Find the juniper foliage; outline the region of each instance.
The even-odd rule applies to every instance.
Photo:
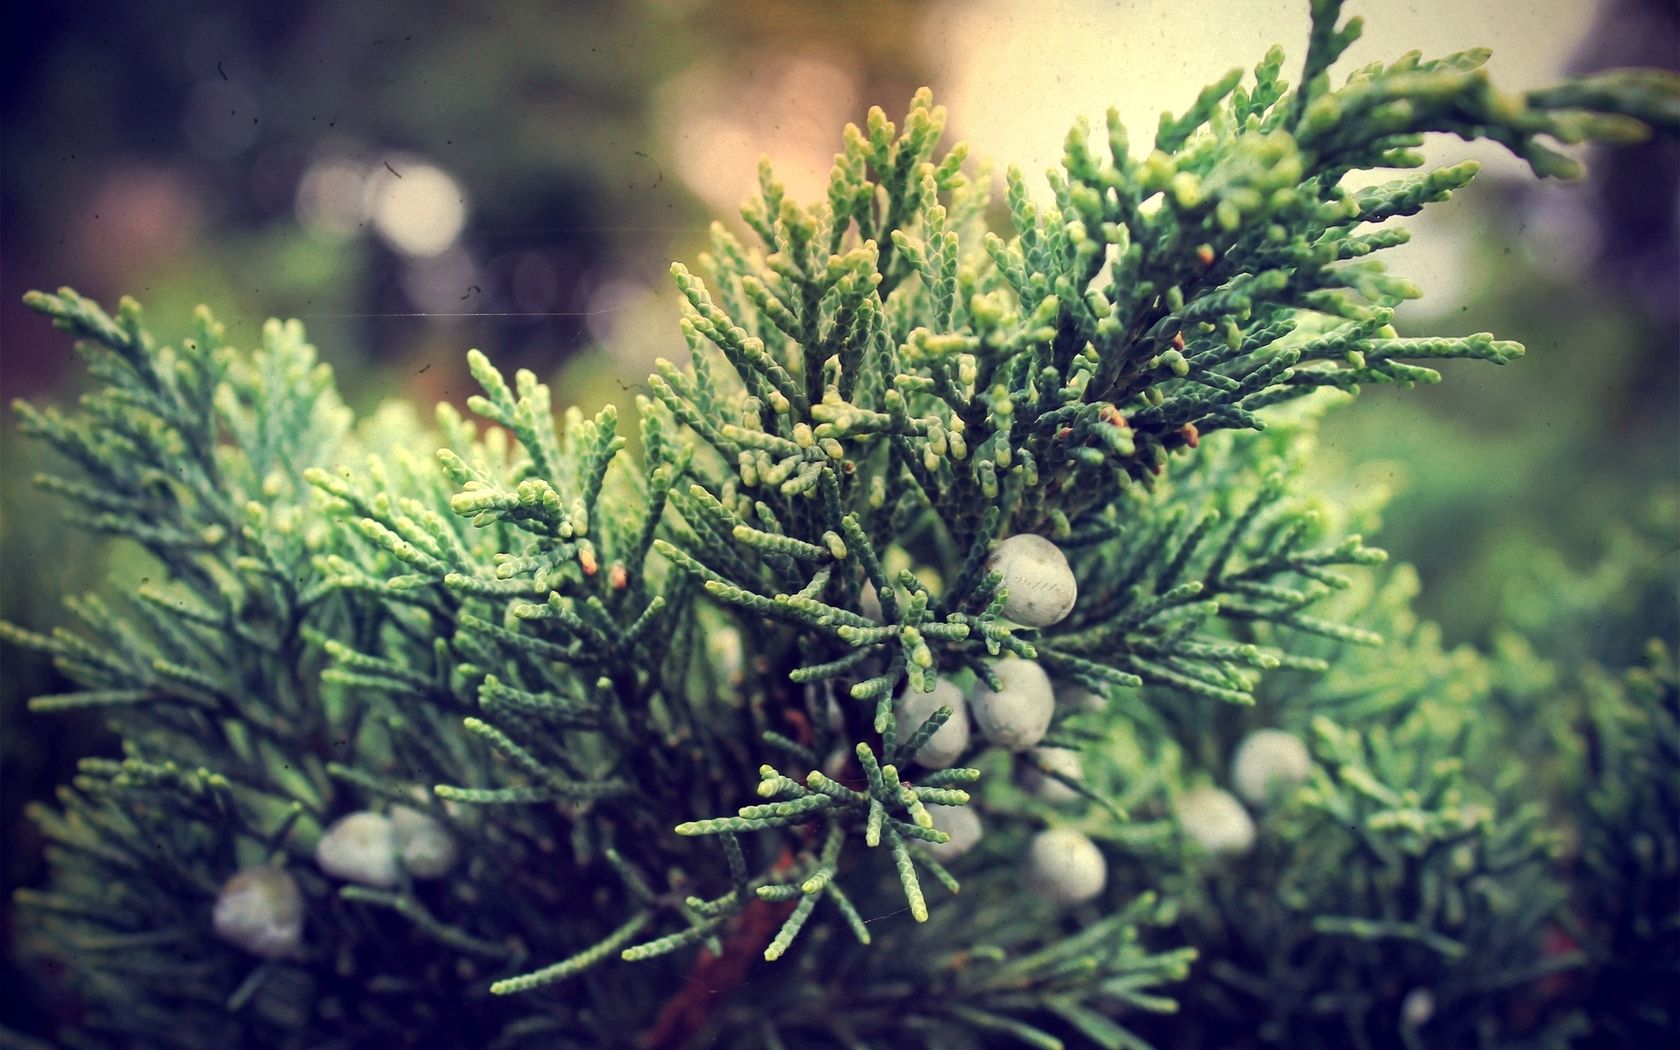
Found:
[[[945,113],[919,92],[900,128],[877,109],[846,132],[824,202],[793,203],[765,163],[745,245],[719,224],[697,272],[675,265],[690,360],[660,363],[636,412],[641,455],[628,455],[616,412],[553,414],[549,390],[527,371],[509,381],[475,350],[475,424],[443,405],[430,429],[394,408],[354,425],[297,324],[270,323],[254,353],[232,351],[207,311],[181,348],[158,347],[126,299],[113,317],[71,291],[27,299],[77,339],[99,387],[72,415],[20,406],[26,429],[67,455],[79,474],[41,478],[83,526],[134,541],[156,561],[157,578],[126,601],[73,600],[77,627],[8,638],[50,653],[83,688],[33,706],[102,709],[125,743],[122,759],[93,759],[38,819],[53,842],[54,882],[27,895],[37,952],[65,961],[84,1019],[66,1038],[81,1045],[891,1046],[1138,1046],[1240,1027],[1278,1045],[1423,1045],[1408,991],[1426,986],[1452,1029],[1496,1041],[1549,973],[1601,973],[1673,933],[1667,897],[1609,922],[1610,949],[1542,957],[1540,938],[1565,908],[1555,840],[1516,784],[1467,757],[1500,751],[1475,711],[1485,690],[1407,614],[1404,588],[1354,602],[1382,555],[1307,495],[1299,475],[1322,390],[1437,381],[1430,359],[1513,360],[1521,347],[1491,337],[1401,338],[1392,311],[1418,291],[1371,256],[1407,238],[1393,223],[1467,184],[1472,163],[1348,191],[1348,171],[1419,167],[1415,146],[1432,131],[1501,141],[1544,177],[1576,174],[1552,143],[1630,140],[1680,123],[1673,79],[1632,71],[1512,98],[1488,85],[1482,52],[1367,66],[1333,87],[1328,70],[1360,29],[1321,1],[1297,85],[1284,83],[1282,51],[1221,79],[1135,151],[1112,112],[1097,144],[1077,125],[1042,206],[1010,170],[1001,233],[988,230],[990,176],[940,140]],[[1082,775],[1049,771],[1075,798],[1052,803],[1011,780],[1033,758],[975,744],[966,765],[924,770],[913,757],[955,711],[901,724],[894,698],[945,681],[998,688],[998,659],[1032,659],[1057,679],[1061,699],[1044,744],[1080,751]],[[1265,723],[1311,738],[1312,780],[1266,813],[1254,856],[1222,866],[1186,844],[1171,799],[1222,774],[1237,728]],[[343,884],[310,859],[327,828],[347,813],[419,810],[460,848],[443,879],[399,861],[392,885]],[[263,864],[292,873],[306,901],[301,947],[263,961],[215,938],[211,906],[230,875]],[[1009,621],[994,545],[1020,532],[1048,536],[1066,555],[1080,590],[1072,615],[1040,630]],[[1100,844],[1111,872],[1098,898],[1066,909],[1023,894],[1022,843],[1045,826],[1073,827]],[[1609,838],[1580,854],[1593,879],[1628,871],[1612,831],[1645,812],[1625,784],[1584,796]],[[987,838],[947,865],[940,807],[979,810]],[[1635,678],[1615,695],[1642,712],[1673,674]],[[1165,1022],[1184,979],[1195,1018]],[[1672,881],[1672,835],[1650,877]]]

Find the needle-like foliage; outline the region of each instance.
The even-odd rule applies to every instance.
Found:
[[[1044,199],[1012,168],[996,208],[988,170],[940,143],[946,113],[922,90],[899,125],[878,109],[845,130],[824,200],[793,202],[764,161],[745,242],[719,223],[695,269],[673,265],[689,358],[659,364],[633,418],[553,410],[547,386],[471,352],[476,424],[444,405],[429,429],[393,408],[354,426],[296,323],[266,327],[259,352],[229,350],[207,312],[180,349],[156,346],[127,299],[113,317],[69,291],[27,299],[77,339],[100,386],[73,415],[20,406],[26,429],[64,453],[78,473],[42,478],[81,525],[139,543],[157,579],[127,600],[75,599],[76,627],[8,638],[50,652],[82,688],[34,706],[102,708],[125,743],[121,759],[95,759],[39,820],[54,845],[54,881],[26,895],[37,952],[64,960],[86,1012],[76,1042],[128,1046],[1137,1046],[1174,1040],[1177,984],[1196,1011],[1177,1031],[1290,1045],[1417,1045],[1425,1028],[1495,1039],[1543,978],[1610,963],[1592,950],[1541,954],[1567,896],[1544,808],[1488,763],[1508,725],[1476,716],[1494,678],[1475,654],[1444,654],[1396,587],[1371,592],[1380,553],[1301,481],[1317,411],[1370,383],[1436,383],[1433,360],[1513,361],[1522,348],[1487,334],[1404,338],[1391,322],[1416,288],[1373,257],[1408,236],[1394,223],[1469,183],[1469,162],[1350,190],[1350,171],[1418,168],[1417,144],[1434,131],[1501,142],[1546,177],[1576,173],[1558,144],[1631,141],[1677,122],[1673,78],[1628,72],[1510,97],[1488,84],[1482,51],[1328,73],[1360,28],[1325,0],[1294,85],[1276,48],[1249,75],[1233,70],[1135,146],[1112,112],[1100,134],[1076,125]],[[1209,861],[1256,832],[1207,839],[1179,804],[1190,789],[1221,782],[1239,729],[1293,731],[1312,767],[1267,805],[1252,858]],[[302,900],[301,934],[263,957],[228,932],[230,878],[255,867],[288,875]],[[1672,666],[1659,662],[1586,706],[1612,747],[1645,755],[1627,720],[1650,719],[1672,745]],[[1605,825],[1576,863],[1598,879],[1621,864],[1615,833],[1645,805],[1630,783],[1593,780],[1583,819]],[[1673,929],[1617,912],[1589,931],[1625,961]],[[1050,617],[1024,613],[1034,589],[1077,598]],[[1002,541],[1025,533],[1055,556],[1026,565]],[[912,719],[906,700],[944,685],[953,698]],[[1639,871],[1672,879],[1672,853]]]

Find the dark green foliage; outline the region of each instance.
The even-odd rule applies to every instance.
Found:
[[[340,534],[321,525],[301,476],[315,464],[358,453],[347,416],[298,325],[269,325],[262,350],[244,359],[222,346],[220,328],[202,312],[193,340],[178,351],[156,348],[141,326],[138,308],[126,302],[115,320],[69,292],[30,300],[74,334],[107,387],[86,401],[77,418],[26,410],[26,425],[83,466],[89,482],[42,481],[76,503],[87,526],[128,536],[148,549],[164,578],[144,586],[119,610],[92,596],[73,603],[82,630],[43,638],[8,629],[12,639],[51,651],[85,691],[35,699],[37,710],[90,706],[104,710],[126,743],[123,761],[88,759],[77,783],[60,794],[64,812],[38,811],[62,878],[21,900],[38,914],[35,950],[79,959],[70,993],[88,1010],[77,1039],[93,1043],[104,1033],[127,1045],[227,1045],[297,1042],[419,1040],[427,1027],[488,1041],[506,1021],[486,1030],[472,1017],[486,993],[456,994],[464,975],[525,952],[518,943],[492,943],[448,924],[479,892],[393,896],[398,911],[337,900],[337,887],[315,874],[310,852],[324,825],[350,809],[391,797],[421,807],[439,766],[456,772],[486,764],[484,749],[467,746],[424,664],[392,669],[348,658],[352,644],[393,629],[405,611],[356,589],[341,571]],[[208,917],[219,888],[235,871],[269,860],[296,874],[310,902],[301,957],[263,964],[212,938]],[[486,896],[493,904],[538,902],[506,885]],[[404,711],[373,700],[395,689],[405,694]],[[475,853],[476,829],[453,824]],[[434,954],[440,940],[459,953]]]
[[[1624,857],[1612,832],[1675,800],[1596,772],[1585,788],[1579,872],[1634,879],[1627,911],[1584,914],[1580,954],[1542,955],[1566,897],[1544,808],[1498,765],[1510,726],[1478,717],[1494,678],[1475,654],[1447,653],[1409,615],[1404,586],[1373,593],[1357,522],[1314,505],[1299,479],[1322,389],[1437,381],[1428,359],[1513,360],[1521,348],[1488,335],[1407,340],[1389,322],[1414,289],[1368,256],[1406,237],[1383,222],[1444,198],[1475,173],[1465,164],[1352,193],[1338,183],[1353,168],[1411,168],[1423,133],[1500,140],[1546,176],[1573,165],[1541,141],[1621,140],[1672,120],[1673,81],[1627,74],[1513,100],[1487,86],[1480,52],[1368,67],[1333,89],[1325,72],[1359,30],[1319,2],[1301,87],[1284,85],[1280,52],[1220,80],[1136,158],[1112,114],[1100,156],[1077,127],[1044,207],[1009,173],[1006,235],[984,230],[989,181],[937,146],[945,115],[919,92],[900,130],[878,109],[846,132],[825,203],[791,203],[767,166],[744,218],[762,243],[749,249],[719,226],[698,275],[677,264],[690,360],[660,364],[638,409],[640,457],[627,454],[615,410],[555,420],[546,386],[470,354],[483,432],[445,405],[432,432],[391,410],[353,427],[297,325],[271,324],[254,355],[225,350],[207,313],[183,349],[155,347],[127,300],[114,320],[70,292],[28,300],[78,338],[102,387],[70,419],[24,407],[25,421],[86,475],[42,479],[76,507],[78,523],[135,540],[156,560],[158,581],[117,610],[92,597],[72,604],[83,629],[10,638],[49,652],[85,689],[36,706],[104,708],[126,746],[123,761],[96,760],[41,823],[57,843],[53,885],[29,895],[38,953],[69,958],[90,1045],[1141,1046],[1140,1030],[1189,1046],[1244,1037],[1289,1046],[1453,1044],[1568,1032],[1533,1013],[1535,983],[1560,970],[1610,983],[1609,959],[1648,975],[1665,946],[1672,835]],[[912,758],[954,709],[900,725],[894,697],[948,681],[1001,688],[995,659],[1037,659],[1064,693],[1045,743],[1082,753],[1073,800],[1058,804],[1010,783],[1033,759],[975,743],[955,768],[924,770]],[[1265,810],[1253,854],[1216,863],[1185,845],[1170,808],[1185,790],[1218,780],[1243,728],[1311,729],[1312,780]],[[342,885],[310,859],[326,828],[349,813],[421,810],[461,847],[454,868],[431,880],[399,863],[395,885]],[[296,956],[262,963],[215,939],[210,909],[230,874],[267,862],[294,872],[307,898],[304,943]],[[1673,768],[1671,665],[1582,702],[1604,746],[1633,766]],[[1011,623],[993,545],[1027,531],[1056,542],[1080,586],[1073,614],[1038,630]],[[1025,844],[1048,825],[1093,839],[1113,872],[1097,897],[1066,908],[1023,890]],[[986,821],[987,841],[947,864],[937,807],[973,807]],[[1622,1010],[1630,1024],[1669,1025],[1641,999]],[[1419,987],[1435,996],[1429,1018],[1402,1006]]]
[[[1670,994],[1680,976],[1680,735],[1680,690],[1673,651],[1680,632],[1680,564],[1675,492],[1666,489],[1651,501],[1642,517],[1611,529],[1602,557],[1585,573],[1570,570],[1553,557],[1537,557],[1530,576],[1514,581],[1509,594],[1510,619],[1523,633],[1502,638],[1495,682],[1501,715],[1543,773],[1565,837],[1564,871],[1574,893],[1564,935],[1589,962],[1565,989],[1593,1021],[1588,1046],[1660,1043],[1680,1031],[1680,1018]]]
[[[1580,892],[1576,932],[1592,963],[1582,978],[1582,998],[1597,1021],[1596,1045],[1663,1040],[1680,1030],[1680,1018],[1671,993],[1680,975],[1680,790],[1673,772],[1680,761],[1680,688],[1672,651],[1653,639],[1648,662],[1609,679],[1594,674],[1585,684],[1584,736],[1591,748],[1573,817],[1580,841],[1571,873]]]
[[[1468,650],[1442,651],[1432,631],[1409,622],[1409,589],[1402,578],[1365,599],[1362,621],[1384,628],[1384,649],[1332,657],[1328,674],[1261,696],[1261,708],[1307,740],[1317,768],[1309,782],[1256,810],[1257,846],[1247,856],[1189,865],[1186,932],[1207,963],[1190,992],[1204,1007],[1186,1016],[1262,1020],[1257,1034],[1269,1045],[1311,1047],[1513,1044],[1558,1023],[1558,1012],[1538,1022],[1534,1014],[1544,980],[1582,964],[1579,954],[1549,954],[1547,938],[1560,920],[1564,893],[1554,862],[1562,841],[1528,776],[1508,763],[1506,728],[1485,718],[1493,677],[1482,657]],[[1214,1022],[1177,1035],[1182,1046],[1216,1042],[1238,1035]],[[1428,1003],[1427,1015],[1407,1020],[1408,1004]]]

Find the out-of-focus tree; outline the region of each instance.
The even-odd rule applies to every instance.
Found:
[[[1680,480],[1680,144],[1661,136],[1632,148],[1592,153],[1587,186],[1567,191],[1514,178],[1483,181],[1443,208],[1435,221],[1473,224],[1464,272],[1481,275],[1451,311],[1432,313],[1427,299],[1410,316],[1414,328],[1437,331],[1490,330],[1508,333],[1530,349],[1522,363],[1492,381],[1474,369],[1445,365],[1443,384],[1404,399],[1371,390],[1359,427],[1332,415],[1321,438],[1342,462],[1364,463],[1361,482],[1397,490],[1384,519],[1384,541],[1397,555],[1417,564],[1427,583],[1419,607],[1456,639],[1489,641],[1502,619],[1501,592],[1486,582],[1523,576],[1536,550],[1554,550],[1582,571],[1601,556],[1605,522],[1636,520],[1649,513],[1651,479]],[[1680,8],[1655,0],[1617,0],[1608,4],[1569,68],[1576,75],[1631,65],[1680,67]]]

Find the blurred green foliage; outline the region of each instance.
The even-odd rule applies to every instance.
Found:
[[[222,9],[182,40],[187,8],[109,5],[72,30],[47,7],[17,16],[9,48],[46,37],[37,57],[8,64],[6,116],[11,147],[0,160],[8,240],[5,385],[10,392],[46,386],[57,366],[18,350],[58,341],[14,306],[23,287],[75,282],[94,292],[142,292],[167,342],[197,301],[220,303],[237,343],[254,343],[255,320],[270,313],[314,315],[309,326],[363,406],[402,385],[421,400],[465,398],[463,346],[493,345],[502,365],[537,364],[544,372],[592,338],[580,318],[429,325],[416,319],[334,316],[408,311],[398,255],[369,237],[325,243],[294,223],[292,187],[322,141],[420,152],[447,166],[472,192],[473,222],[465,236],[488,264],[535,251],[564,274],[551,309],[581,312],[592,281],[614,266],[634,265],[647,234],[602,228],[599,215],[637,215],[659,228],[657,256],[700,212],[681,185],[660,175],[650,102],[656,86],[693,56],[692,32],[760,42],[785,31],[829,41],[869,24],[857,11],[825,12],[796,27],[756,6],[595,3],[557,8],[373,5]],[[1492,702],[1508,705],[1503,729],[1543,746],[1506,749],[1532,757],[1552,798],[1580,805],[1571,835],[1590,834],[1595,809],[1627,804],[1626,787],[1588,784],[1571,771],[1595,702],[1613,722],[1672,710],[1672,671],[1639,671],[1650,635],[1675,641],[1676,504],[1649,498],[1653,479],[1680,480],[1675,330],[1606,270],[1560,274],[1531,267],[1515,244],[1525,217],[1486,185],[1477,193],[1493,235],[1479,242],[1472,268],[1501,278],[1451,318],[1417,314],[1405,334],[1491,329],[1528,345],[1528,358],[1498,373],[1448,365],[1443,385],[1402,395],[1369,389],[1359,415],[1331,415],[1320,435],[1322,480],[1349,474],[1393,491],[1379,538],[1426,581],[1416,605],[1445,632],[1420,644],[1456,672],[1452,645],[1468,640],[1495,646]],[[57,618],[58,598],[110,575],[134,585],[149,571],[142,562],[64,527],[29,488],[29,475],[51,467],[6,424],[0,487],[0,618],[39,629]],[[37,877],[39,860],[15,807],[63,779],[61,756],[86,753],[93,721],[40,723],[22,717],[22,697],[59,690],[44,659],[10,651],[0,690],[0,762],[5,766],[5,889]],[[83,273],[102,228],[66,208],[93,195],[109,161],[171,166],[198,214],[192,244],[157,238],[114,242],[115,263]],[[170,103],[217,83],[240,85],[259,106],[260,138],[230,158],[183,151]],[[563,364],[562,399],[592,404],[625,397],[606,359],[577,357]],[[864,77],[912,55],[900,41],[847,43],[870,55]],[[1611,735],[1610,745],[1672,774],[1672,754],[1647,755],[1638,731]],[[1619,916],[1588,911],[1599,925],[1579,932],[1585,949],[1615,945]],[[1571,718],[1530,719],[1531,706],[1565,694]],[[1584,866],[1617,845],[1576,840],[1569,855]],[[1628,696],[1643,697],[1651,714],[1628,716]],[[491,294],[510,295],[507,261]],[[1354,502],[1371,493],[1330,489]]]
[[[1607,526],[1665,512],[1650,505],[1651,484],[1680,484],[1680,332],[1673,327],[1679,287],[1668,302],[1644,300],[1609,271],[1577,259],[1570,273],[1537,266],[1521,245],[1526,225],[1520,188],[1504,184],[1467,193],[1486,236],[1475,240],[1466,266],[1471,273],[1500,275],[1447,317],[1429,313],[1426,299],[1406,326],[1408,332],[1493,330],[1525,344],[1524,360],[1494,376],[1464,364],[1446,363],[1443,384],[1402,395],[1378,388],[1367,392],[1359,415],[1331,414],[1319,438],[1327,455],[1314,464],[1318,478],[1343,484],[1349,475],[1394,494],[1383,517],[1382,542],[1398,557],[1415,564],[1426,582],[1418,607],[1454,640],[1489,641],[1511,613],[1500,582],[1522,576],[1542,550],[1580,568],[1601,557]],[[1595,206],[1595,219],[1610,223],[1612,215]],[[1550,250],[1574,257],[1567,241]]]

